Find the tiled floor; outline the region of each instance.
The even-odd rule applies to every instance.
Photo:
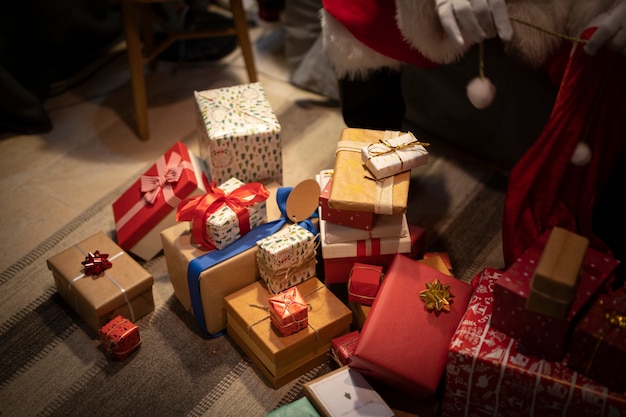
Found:
[[[239,48],[221,61],[179,64],[163,62],[147,78],[151,140],[143,142],[137,138],[132,121],[133,108],[124,43],[112,54],[108,63],[79,85],[46,101],[45,105],[55,125],[51,132],[41,135],[19,135],[0,139],[0,270],[4,271],[56,231],[105,195],[138,175],[168,149],[175,140],[181,140],[197,153],[198,132],[192,91],[229,86],[248,82]],[[288,109],[301,100],[320,100],[324,98],[297,88],[289,83],[283,50],[284,31],[277,27],[257,26],[251,29],[259,78],[281,123],[293,123]],[[332,156],[333,149],[328,149],[315,161],[309,156],[316,151],[317,138],[330,136],[335,141],[343,124],[338,108],[328,108],[324,123],[313,120],[303,120],[297,133],[297,153],[296,142],[287,143],[285,151],[297,158],[284,167],[284,184],[293,186],[300,180],[314,176]]]

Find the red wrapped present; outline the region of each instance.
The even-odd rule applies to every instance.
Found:
[[[473,290],[471,285],[431,268],[404,255],[397,254],[389,267],[380,289],[362,328],[356,348],[349,365],[363,374],[397,389],[417,400],[427,398],[436,392],[444,372],[450,341],[466,309]],[[429,308],[431,303],[422,301],[422,293],[427,300],[439,300],[439,310]]]
[[[367,231],[371,231],[374,225],[377,215],[371,212],[331,209],[328,205],[328,199],[330,194],[330,190],[332,186],[332,176],[333,170],[322,170],[318,177],[318,182],[320,183],[321,191],[319,199],[320,213],[320,218],[331,223]]]
[[[348,365],[351,357],[354,352],[359,336],[359,330],[354,330],[354,331],[338,337],[331,340],[331,356],[339,366]]]
[[[570,369],[565,362],[550,361],[534,356],[525,355],[519,351],[515,340],[491,327],[492,311],[495,299],[494,286],[505,277],[501,271],[487,268],[476,276],[478,285],[466,311],[450,343],[445,379],[446,383],[442,407],[442,417],[487,417],[505,416],[509,417],[546,416],[577,417],[626,417],[626,395],[614,392]]]
[[[118,243],[123,249],[136,255],[145,260],[151,259],[162,250],[160,235],[161,231],[176,224],[175,213],[180,201],[185,198],[205,194],[208,186],[208,178],[201,160],[188,149],[186,145],[178,141],[161,157],[112,204]]]
[[[138,326],[129,320],[119,314],[102,327],[99,332],[101,342],[106,354],[121,361],[123,361],[142,345]]]
[[[356,262],[350,272],[348,283],[348,301],[366,305],[372,305],[384,277],[382,266],[367,264]]]
[[[569,366],[580,373],[617,392],[626,392],[626,362],[624,358],[626,354],[626,295],[623,290],[610,294],[602,294],[585,314],[575,328],[567,360]]]
[[[496,282],[494,292],[494,306],[492,324],[494,328],[518,340],[521,344],[520,348],[530,354],[542,356],[549,360],[560,360],[565,356],[569,336],[582,309],[589,304],[602,286],[608,284],[619,262],[592,249],[587,250],[576,297],[565,320],[529,311],[526,306],[530,291],[531,281],[549,234],[547,232],[513,264],[505,272],[503,277]]]
[[[301,294],[296,286],[285,290],[278,294],[269,298],[269,302],[270,320],[274,327],[284,336],[288,336],[308,327],[308,306]]]

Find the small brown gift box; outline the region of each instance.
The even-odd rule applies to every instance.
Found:
[[[360,263],[356,262],[351,270],[348,282],[348,301],[371,306],[373,303],[384,276],[382,266]]]
[[[310,308],[308,314],[308,327],[296,333],[285,337],[280,335],[271,325],[267,306],[268,300],[272,295],[262,281],[259,280],[225,297],[228,334],[257,365],[261,371],[275,387],[284,384],[297,375],[295,369],[302,374],[329,359],[331,340],[350,331],[350,325],[352,318],[351,312],[318,278],[314,277],[297,285],[298,290]]]
[[[382,180],[373,180],[370,173],[361,160],[361,148],[367,145],[388,137],[398,136],[403,132],[350,128],[345,128],[342,132],[337,146],[332,185],[328,201],[329,208],[337,210],[360,211],[382,214],[401,214],[406,213],[410,178],[411,172],[407,171]]]
[[[278,294],[269,298],[269,303],[270,319],[273,326],[285,337],[302,330],[308,326],[308,305],[298,290],[295,286],[285,290]]]
[[[107,355],[117,359],[123,361],[141,346],[141,339],[138,326],[134,323],[122,316],[118,315],[100,329],[99,333],[102,345]]]
[[[134,322],[154,310],[154,303],[152,291],[153,276],[103,232],[99,232],[46,260],[48,268],[52,271],[57,290],[65,300],[95,332],[118,315],[128,317]],[[85,263],[90,253],[99,252],[112,265],[96,275],[86,275]]]

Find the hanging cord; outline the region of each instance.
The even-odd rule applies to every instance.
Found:
[[[522,24],[535,29],[544,33],[558,37],[562,39],[577,43],[585,44],[589,41],[586,39],[578,38],[545,29],[533,24],[514,17],[510,17],[510,20],[517,23]]]

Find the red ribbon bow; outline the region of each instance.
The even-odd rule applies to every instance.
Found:
[[[94,252],[89,252],[84,261],[81,262],[84,267],[84,274],[89,275],[96,276],[101,274],[103,271],[112,267],[112,263],[107,259],[109,255],[107,254],[101,254],[98,250]]]
[[[174,195],[171,185],[179,182],[184,167],[181,163],[182,158],[178,153],[173,152],[163,172],[159,171],[157,176],[153,176],[143,175],[141,178],[141,192],[144,193],[143,197],[148,204],[153,204],[157,197],[160,190],[163,190],[164,196],[167,201],[174,196]]]
[[[269,191],[262,183],[249,183],[233,191],[227,195],[223,190],[218,188],[213,181],[208,188],[208,192],[201,196],[196,196],[185,199],[178,205],[176,216],[177,221],[192,221],[192,235],[197,243],[204,248],[210,250],[215,249],[215,246],[207,235],[206,220],[210,215],[225,204],[233,210],[237,217],[240,230],[241,237],[250,231],[249,213],[246,208],[258,202],[266,201],[269,196]]]

